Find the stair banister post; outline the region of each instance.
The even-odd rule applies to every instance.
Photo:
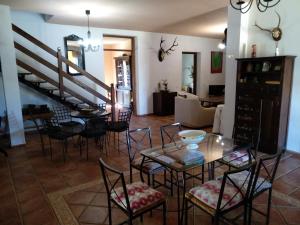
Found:
[[[110,86],[111,88],[111,95],[110,93],[111,97],[111,109],[112,117],[112,121],[115,121],[115,90],[114,85],[112,82]]]
[[[58,69],[57,73],[58,71],[59,81],[59,94],[61,99],[65,98],[64,97],[64,88],[63,79],[62,60],[61,49],[59,46],[57,49],[57,55],[58,65]]]

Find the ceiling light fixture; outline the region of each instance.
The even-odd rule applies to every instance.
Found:
[[[250,9],[254,1],[256,1],[256,3],[257,7],[260,12],[264,12],[269,8],[276,6],[280,1],[280,0],[243,0],[230,0],[230,3],[233,8],[240,11],[242,14],[247,13]]]
[[[100,49],[99,41],[96,40],[91,38],[90,24],[89,19],[90,14],[90,10],[86,10],[85,12],[87,16],[88,20],[88,24],[87,24],[88,26],[87,39],[86,39],[80,43],[84,46],[84,50],[87,52],[98,52]]]

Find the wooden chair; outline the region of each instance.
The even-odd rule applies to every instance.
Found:
[[[127,224],[132,225],[135,218],[140,217],[142,218],[143,214],[152,210],[158,207],[162,206],[163,210],[163,224],[166,225],[166,201],[164,196],[162,193],[151,188],[146,184],[141,182],[137,182],[129,184],[125,184],[125,179],[123,173],[109,166],[100,158],[99,161],[101,171],[107,193],[109,225],[112,225],[112,203],[124,212],[128,217]]]
[[[219,224],[220,220],[222,219],[226,221],[230,224],[234,224],[234,221],[238,218],[233,218],[232,221],[225,217],[226,214],[237,208],[242,207],[244,208],[243,219],[245,225],[247,221],[247,203],[249,199],[251,189],[251,185],[248,185],[248,182],[252,183],[256,165],[256,161],[241,168],[230,171],[225,172],[222,179],[212,180],[206,182],[199,186],[194,187],[185,194],[184,201],[184,205],[182,222],[186,225],[188,224],[188,215],[189,203],[199,208],[205,212],[212,216],[215,225]],[[238,182],[232,178],[233,175],[237,175],[242,173],[246,171],[248,175]]]
[[[148,179],[147,180],[149,186],[151,183],[151,177],[152,179],[152,185],[154,188],[155,184],[155,174],[162,172],[165,169],[161,165],[152,161],[143,159],[143,158],[139,153],[142,149],[152,148],[151,129],[149,128],[140,128],[136,129],[127,131],[128,147],[129,162],[130,170],[130,181],[132,184],[132,172],[133,168],[138,170],[141,172],[146,174]],[[143,176],[142,179],[143,181]]]

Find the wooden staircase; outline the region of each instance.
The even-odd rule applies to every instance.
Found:
[[[47,60],[15,41],[14,43],[16,50],[21,52],[31,59],[54,72],[57,77],[49,76],[43,71],[40,70],[17,58],[15,63],[25,71],[18,74],[19,80],[20,82],[49,97],[73,109],[79,109],[88,107],[97,108],[97,104],[86,97],[87,93],[111,105],[112,114],[115,115],[115,91],[113,83],[109,86],[102,82],[61,55],[61,51],[60,48],[56,51],[32,36],[20,28],[13,24],[12,25],[13,31],[33,44],[48,53],[52,57],[54,57],[57,64],[55,65],[51,63]],[[75,77],[70,75],[63,70],[63,64],[67,65],[77,71],[83,76],[104,90],[107,94],[106,97],[82,81]],[[79,91],[74,91],[74,88],[71,88],[65,85],[66,80],[72,83]]]

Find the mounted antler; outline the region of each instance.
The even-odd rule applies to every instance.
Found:
[[[281,40],[282,35],[282,31],[280,27],[281,22],[281,18],[278,12],[275,13],[278,15],[279,20],[278,24],[275,28],[271,29],[267,29],[263,28],[256,23],[256,20],[255,22],[255,26],[259,28],[261,30],[266,31],[271,33],[272,37],[275,41],[277,41]]]
[[[176,50],[172,48],[178,46],[178,43],[176,42],[177,40],[177,36],[175,39],[171,47],[166,50],[164,50],[163,46],[162,48],[162,44],[163,44],[165,40],[164,41],[162,36],[161,38],[160,47],[158,54],[158,58],[160,62],[163,61],[166,54],[168,55],[171,54],[171,51],[175,51]]]

